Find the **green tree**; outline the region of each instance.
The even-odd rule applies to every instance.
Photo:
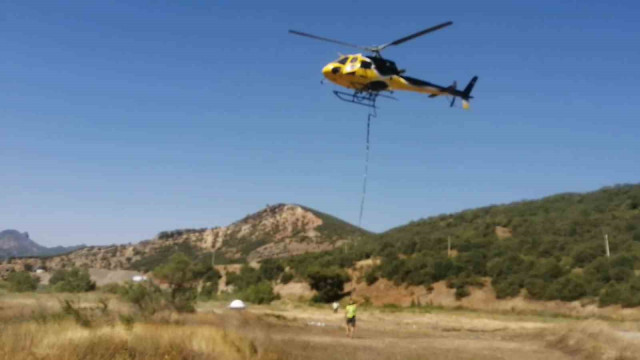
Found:
[[[558,299],[564,301],[575,301],[587,295],[587,285],[583,276],[575,274],[569,274],[558,279],[552,283],[548,290],[546,298],[551,299]]]
[[[32,291],[36,290],[40,279],[36,277],[25,271],[19,272],[13,272],[8,275],[7,280],[10,290],[16,292],[23,292]]]
[[[247,264],[244,264],[239,273],[228,273],[226,280],[226,285],[232,285],[237,291],[241,291],[264,280],[261,275],[259,270],[255,269]]]
[[[144,316],[151,316],[164,307],[165,301],[164,296],[161,289],[149,281],[141,283],[128,283],[118,288],[118,293],[124,300],[129,302],[134,305],[137,311]]]
[[[262,281],[252,285],[247,288],[240,293],[240,298],[245,301],[256,304],[267,304],[279,298],[279,296],[273,292],[273,288],[270,282],[266,281]]]
[[[176,253],[170,258],[168,263],[155,268],[153,272],[155,278],[168,284],[170,288],[170,301],[175,310],[181,312],[192,312],[196,310],[193,306],[197,296],[197,292],[195,285],[197,270],[193,262],[184,253]]]
[[[283,273],[280,279],[280,280],[282,284],[287,284],[293,280],[294,276],[291,272],[287,271]]]
[[[348,281],[349,277],[347,273],[342,269],[334,267],[335,268],[321,269],[315,269],[309,272],[308,276],[310,287],[318,292],[314,297],[312,301],[326,303],[338,300],[343,296],[343,292],[344,284]]]
[[[261,262],[259,270],[261,277],[269,281],[273,281],[277,279],[284,272],[284,268],[282,264],[278,260],[272,259],[266,259]]]
[[[91,278],[87,269],[81,269],[74,267],[68,270],[63,269],[56,270],[50,279],[49,284],[53,287],[54,291],[61,292],[72,292],[70,293],[86,292],[95,290],[96,286],[95,282],[91,280]]]

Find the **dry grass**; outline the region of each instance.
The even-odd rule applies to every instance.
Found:
[[[107,311],[100,306],[101,294],[95,293],[71,297],[71,309],[63,311],[65,303],[58,294],[24,294],[0,296],[0,359],[39,359],[43,360],[102,359],[186,359],[309,360],[344,359],[427,359],[486,360],[492,359],[547,360],[582,359],[587,360],[616,360],[639,359],[640,350],[631,340],[620,336],[618,323],[588,322],[569,319],[556,319],[488,314],[464,311],[448,312],[444,310],[430,313],[410,312],[390,312],[363,307],[355,339],[347,339],[344,334],[342,314],[335,314],[325,307],[309,307],[302,304],[281,302],[270,306],[252,306],[250,311],[240,312],[227,311],[223,303],[203,303],[196,314],[157,313],[152,318],[132,318],[129,306],[111,297]]]
[[[171,324],[135,324],[130,330],[120,324],[99,326],[90,328],[82,327],[71,320],[42,323],[31,322],[0,325],[0,358],[20,360],[25,359],[55,360],[60,359],[134,359],[138,360],[155,359],[250,359],[257,358],[257,350],[251,342],[237,335],[215,327]]]
[[[95,294],[65,297],[50,295],[21,294],[1,297],[0,302],[0,359],[37,359],[46,360],[97,359],[133,359],[137,360],[174,359],[259,359],[259,354],[253,342],[225,328],[223,320],[212,326],[203,321],[192,321],[189,316],[183,316],[171,313],[160,313],[155,317],[142,322],[133,321],[126,311],[127,306],[111,298],[106,309],[100,302],[105,300]]]
[[[547,335],[547,344],[551,347],[560,350],[575,359],[588,360],[625,360],[640,359],[640,339],[631,338],[625,338],[623,333],[615,330],[607,323],[600,321],[585,321],[580,323],[576,323],[557,328],[551,335]]]

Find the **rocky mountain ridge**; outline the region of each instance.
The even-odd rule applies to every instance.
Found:
[[[153,239],[134,244],[86,247],[65,255],[52,257],[45,259],[13,259],[14,264],[28,263],[34,266],[44,266],[53,269],[70,266],[80,266],[103,269],[128,269],[149,270],[172,254],[178,251],[195,254],[216,252],[216,262],[228,263],[258,260],[290,256],[306,253],[330,250],[354,239],[370,235],[366,231],[329,215],[296,204],[277,204],[250,215],[228,226],[198,229],[185,229],[161,232]]]
[[[84,245],[68,247],[59,246],[50,248],[42,246],[32,240],[27,232],[21,232],[11,229],[0,231],[0,257],[13,257],[36,256],[49,256],[73,251],[84,246]]]

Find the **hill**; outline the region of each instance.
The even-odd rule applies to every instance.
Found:
[[[71,265],[113,270],[128,269],[148,271],[165,262],[173,253],[182,252],[194,259],[210,263],[214,250],[217,264],[239,263],[255,261],[271,258],[287,257],[308,253],[327,251],[359,238],[370,236],[368,232],[329,215],[302,206],[289,204],[278,204],[261,210],[225,227],[220,227],[197,229],[184,229],[161,232],[153,239],[134,244],[87,247],[66,255],[53,257],[46,259],[46,266],[53,269]]]
[[[581,299],[591,299],[603,305],[618,304],[625,306],[640,306],[640,278],[637,274],[640,267],[640,185],[621,185],[583,194],[571,193],[555,195],[538,200],[517,202],[512,204],[491,206],[418,220],[355,243],[346,251],[335,251],[288,259],[287,264],[303,274],[310,268],[351,268],[360,260],[374,258],[377,265],[371,267],[362,275],[370,286],[383,277],[398,285],[421,286],[429,288],[436,282],[445,281],[460,299],[470,294],[470,287],[482,287],[488,278],[498,298],[507,298],[521,295],[532,299],[571,301]],[[604,240],[605,233],[609,237],[611,256],[606,258]],[[450,239],[452,251],[446,250]]]
[[[446,285],[459,300],[474,292],[474,288],[487,287],[498,299],[521,297],[538,300],[582,301],[601,305],[618,304],[629,307],[640,305],[640,185],[620,185],[582,194],[574,193],[559,194],[541,199],[491,206],[418,220],[380,234],[373,234],[331,216],[302,206],[281,204],[267,207],[228,226],[206,229],[186,229],[162,232],[156,238],[136,244],[85,248],[66,255],[46,259],[46,267],[57,268],[72,264],[95,268],[149,271],[162,264],[174,253],[181,252],[203,264],[211,264],[215,253],[215,265],[262,262],[272,269],[286,270],[288,280],[309,282],[312,288],[317,284],[340,284],[351,281],[346,289],[361,288],[363,282],[372,287],[382,278],[385,292],[397,291],[387,286],[424,289],[427,293]],[[234,280],[237,284],[256,280],[256,272],[245,267]],[[604,242],[605,233],[610,241],[610,257],[606,256]],[[230,267],[240,271],[241,266]]]
[[[37,256],[48,256],[65,253],[81,248],[83,246],[65,247],[60,246],[50,248],[42,246],[38,244],[30,238],[27,232],[22,233],[16,230],[9,230],[0,231],[0,257],[14,257]]]

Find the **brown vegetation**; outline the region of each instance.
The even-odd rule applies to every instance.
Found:
[[[354,339],[344,337],[343,314],[335,314],[325,307],[310,307],[297,302],[282,301],[269,306],[251,306],[249,311],[237,312],[225,310],[225,304],[210,302],[199,304],[196,314],[179,314],[163,311],[147,318],[137,317],[130,306],[109,295],[90,293],[68,298],[49,294],[22,294],[0,295],[0,359],[17,359],[69,360],[78,359],[253,359],[257,360],[384,359],[486,359],[555,360],[582,359],[586,360],[633,359],[638,350],[635,344],[621,336],[621,331],[608,323],[528,316],[487,314],[465,311],[445,311],[435,308],[419,307],[409,309],[361,307],[358,316],[358,330]],[[72,302],[65,306],[64,298]]]

